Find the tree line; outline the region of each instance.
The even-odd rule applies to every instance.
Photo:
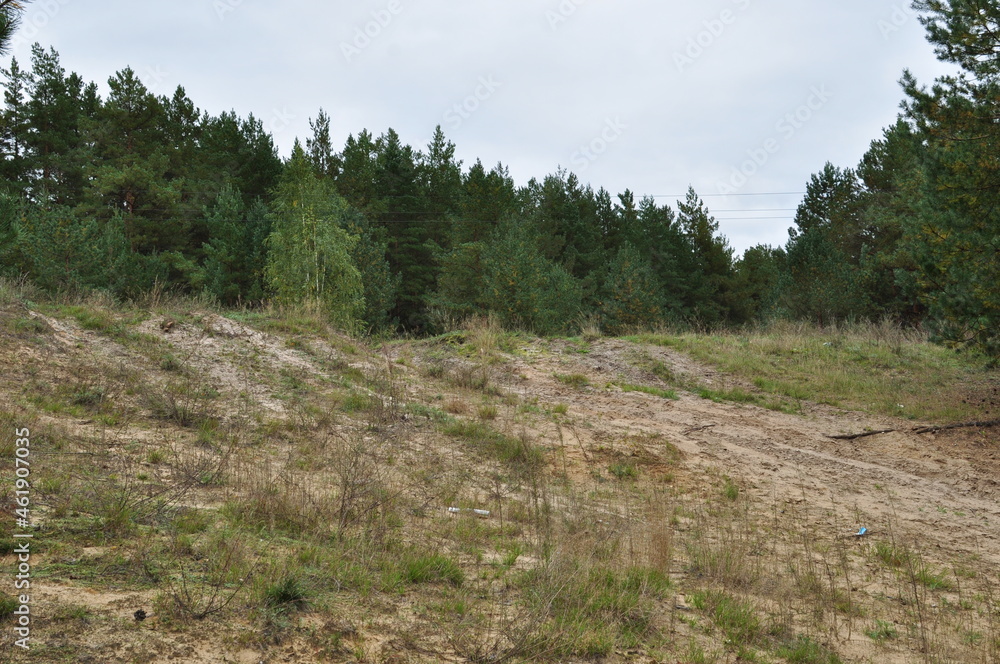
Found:
[[[353,133],[339,149],[331,141],[331,117],[322,109],[310,122],[311,134],[283,160],[260,119],[229,112],[214,116],[197,108],[181,86],[169,97],[153,94],[129,67],[109,78],[107,97],[75,73],[66,73],[55,50],[35,46],[27,67],[13,59],[4,73],[4,108],[0,116],[0,271],[28,276],[45,289],[98,288],[126,298],[158,285],[186,292],[205,292],[226,305],[272,302],[318,306],[336,323],[373,329],[431,333],[476,312],[492,312],[508,324],[544,334],[565,333],[589,319],[611,333],[668,322],[727,327],[781,316],[818,321],[889,317],[909,325],[929,325],[942,340],[1000,353],[1000,309],[997,129],[1000,67],[996,57],[1000,2],[916,2],[938,55],[961,69],[925,88],[905,73],[903,112],[853,168],[826,165],[811,178],[784,247],[756,246],[737,257],[704,203],[693,189],[674,208],[626,191],[616,195],[590,186],[563,169],[518,187],[504,166],[464,165],[439,126],[422,150],[405,144],[395,131]]]

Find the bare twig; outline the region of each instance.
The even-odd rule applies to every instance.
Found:
[[[855,434],[839,435],[828,435],[827,438],[838,440],[854,440],[870,436],[894,432],[898,430],[895,429],[883,429],[885,430],[869,431]]]
[[[913,432],[918,434],[931,433],[947,430],[962,428],[988,428],[1000,426],[1000,419],[996,420],[970,422],[939,426],[922,427],[914,429]]]
[[[1000,420],[992,420],[990,421],[978,421],[945,425],[921,427],[911,429],[912,433],[919,434],[933,433],[948,430],[963,428],[988,428],[1000,426]],[[856,434],[836,435],[828,435],[827,438],[838,440],[853,440],[869,436],[884,434],[898,431],[898,429],[885,429],[881,430],[861,432]]]

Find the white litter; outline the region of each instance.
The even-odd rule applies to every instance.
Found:
[[[470,511],[476,515],[483,518],[488,518],[491,514],[491,512],[487,510],[475,509],[470,510],[464,510],[465,511]],[[455,507],[449,507],[448,510],[451,513],[462,513],[463,509]]]

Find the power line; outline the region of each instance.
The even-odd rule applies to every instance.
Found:
[[[794,218],[788,217],[714,217],[718,221],[768,221],[775,220],[794,221]]]
[[[804,195],[808,192],[765,192],[743,193],[715,194],[700,194],[696,193],[699,198],[718,197],[741,196],[779,196]],[[649,195],[649,197],[656,198],[684,198],[689,194],[685,193],[683,194]]]
[[[734,213],[757,212],[796,212],[798,208],[755,208],[753,209],[743,209],[721,210],[713,210],[714,213]]]

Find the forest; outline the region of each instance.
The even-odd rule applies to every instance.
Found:
[[[886,319],[931,330],[937,341],[1000,356],[1000,166],[995,147],[1000,136],[1000,60],[996,56],[1000,8],[994,3],[931,0],[916,3],[939,59],[957,65],[960,73],[925,86],[908,73],[903,74],[901,113],[854,166],[817,165],[783,247],[755,246],[736,256],[705,203],[693,189],[673,208],[627,190],[613,195],[562,169],[518,185],[503,165],[463,164],[440,126],[426,147],[407,146],[394,130],[353,132],[341,148],[331,141],[331,115],[321,108],[310,122],[311,133],[284,159],[259,117],[202,112],[181,86],[170,97],[153,94],[129,66],[110,77],[104,97],[96,84],[66,70],[56,50],[35,44],[29,63],[12,60],[3,72],[4,104],[0,120],[0,276],[28,279],[46,291],[102,290],[123,299],[154,289],[209,296],[224,305],[257,307],[263,304],[316,306],[338,325],[356,332],[434,334],[477,312],[492,312],[504,325],[545,335],[562,334],[590,323],[610,334],[671,324],[714,330],[785,317],[818,322]]]

